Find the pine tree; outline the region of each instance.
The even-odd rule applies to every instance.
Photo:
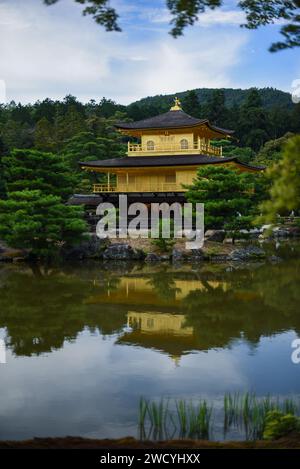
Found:
[[[197,93],[193,90],[189,91],[188,92],[184,98],[182,104],[183,110],[188,114],[194,117],[201,117],[201,109]]]
[[[242,145],[250,147],[257,151],[268,139],[268,134],[267,130],[268,128],[266,112],[264,111],[260,95],[256,89],[252,89],[249,94],[245,103],[241,108],[240,113],[237,132],[240,138]]]
[[[57,151],[61,151],[64,146],[68,140],[77,134],[86,130],[86,125],[85,120],[82,114],[77,111],[76,106],[71,105],[67,110],[65,114],[58,112],[55,118],[54,127],[54,137]]]
[[[267,177],[271,183],[268,200],[262,203],[261,208],[262,214],[261,221],[270,222],[275,222],[277,218],[277,215],[288,215],[292,211],[300,214],[300,137],[299,135],[289,139],[285,145],[282,158],[267,170]]]
[[[64,159],[73,169],[78,170],[78,161],[89,161],[113,158],[117,158],[125,155],[125,146],[117,141],[116,138],[111,138],[108,133],[106,137],[96,137],[90,132],[81,132],[68,141],[62,153]]]
[[[205,229],[212,228],[216,229],[225,228],[232,230],[235,229],[247,229],[251,227],[251,223],[257,210],[258,201],[258,197],[263,196],[259,190],[256,195],[255,190],[259,176],[248,173],[241,173],[236,170],[221,166],[208,166],[199,169],[195,183],[189,187],[186,196],[187,200],[192,203],[204,203],[205,223]]]
[[[206,105],[206,113],[205,111],[206,116],[212,123],[220,126],[224,126],[224,122],[226,121],[227,117],[227,110],[225,104],[225,95],[223,90],[214,90],[208,101]]]
[[[289,109],[281,106],[276,106],[271,109],[268,113],[267,118],[268,122],[267,123],[269,134],[274,139],[279,138],[291,130],[293,126],[292,121],[292,114]],[[300,112],[299,114],[299,120],[300,118]],[[300,125],[299,128],[300,131]]]
[[[42,101],[38,101],[34,104],[32,108],[34,121],[37,123],[40,120],[45,117],[51,124],[53,124],[56,112],[56,107],[57,109],[58,102],[55,102],[48,98],[47,98]]]
[[[291,130],[294,132],[299,133],[300,131],[300,103],[299,103],[297,104],[296,104],[293,110],[291,118]]]
[[[4,174],[4,168],[2,162],[4,146],[0,137],[0,199],[2,199],[6,198],[7,191],[6,182]]]
[[[0,200],[0,238],[4,240],[10,247],[16,248],[27,249],[32,260],[50,260],[57,254],[63,246],[72,246],[81,240],[83,234],[86,230],[86,225],[82,218],[82,209],[78,207],[69,206],[62,203],[60,197],[45,194],[41,191],[36,190],[32,191],[22,190],[24,191],[9,193],[7,200]]]
[[[123,106],[116,104],[116,102],[110,99],[103,97],[99,103],[97,112],[99,116],[103,117],[108,118],[112,116],[118,111],[122,110],[124,111],[125,110],[125,106]]]
[[[18,121],[14,121],[13,119],[8,119],[2,128],[1,133],[2,140],[6,150],[10,150],[16,148],[30,148],[33,142],[32,133],[30,127],[27,123],[22,123]]]
[[[283,152],[283,148],[290,138],[295,135],[291,133],[287,133],[282,137],[272,140],[266,142],[259,152],[254,160],[254,164],[263,165],[269,166],[279,161],[282,157]]]
[[[60,156],[50,153],[41,152],[36,150],[14,150],[7,156],[3,157],[3,163],[5,167],[5,172],[8,192],[12,192],[26,190],[41,190],[44,194],[61,196],[65,201],[73,191],[76,179]]]
[[[53,126],[46,117],[44,117],[37,122],[34,135],[35,149],[42,151],[54,151],[55,145],[53,133],[54,133]]]

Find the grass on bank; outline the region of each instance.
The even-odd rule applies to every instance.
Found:
[[[264,437],[269,438],[271,434],[278,435],[287,428],[291,431],[295,429],[300,430],[299,405],[293,398],[279,399],[269,395],[262,398],[258,397],[253,393],[247,392],[243,394],[237,393],[228,393],[224,395],[221,411],[223,421],[224,439],[231,430],[237,430],[240,434],[244,435],[246,440],[258,440]],[[172,439],[176,437],[208,440],[213,437],[215,419],[215,407],[205,399],[197,402],[187,401],[182,399],[178,400],[162,399],[158,402],[149,400],[142,397],[139,404],[139,419],[140,439],[145,440],[149,439],[156,440]]]

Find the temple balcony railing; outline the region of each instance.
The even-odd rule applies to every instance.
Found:
[[[151,193],[156,192],[183,192],[188,189],[183,188],[181,184],[173,183],[152,183],[146,184],[131,183],[129,184],[120,184],[116,185],[110,184],[94,184],[93,189],[93,193],[143,193],[147,192]]]
[[[205,142],[201,141],[197,141],[192,144],[185,147],[179,144],[171,144],[155,145],[152,147],[145,145],[128,142],[128,156],[152,156],[164,154],[166,155],[169,154],[193,154],[197,153],[206,155],[211,156],[223,157],[222,147],[217,147]]]
[[[112,184],[94,184],[93,187],[93,193],[100,193],[115,192],[119,192],[115,189],[117,189],[117,186]]]

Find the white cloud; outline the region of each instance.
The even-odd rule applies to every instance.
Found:
[[[96,80],[108,74],[108,57],[94,50],[93,42],[84,33],[82,34],[67,21],[63,18],[59,19],[54,24],[53,17],[43,4],[37,6],[33,14],[31,9],[19,4],[18,9],[13,5],[2,4],[0,11],[0,15],[4,14],[5,21],[2,26],[0,34],[1,54],[0,77],[6,80],[8,95],[12,89],[31,93],[47,84],[52,91],[57,83],[75,83],[79,84],[84,80]]]
[[[18,10],[13,8],[7,7],[9,6],[5,4],[1,4],[3,5],[0,5],[0,26],[3,27],[9,26],[15,29],[22,29],[30,27],[30,22],[23,17],[23,16],[19,14]]]
[[[239,25],[245,22],[245,15],[243,11],[235,10],[231,10],[218,9],[214,10],[208,10],[203,13],[199,14],[198,20],[195,24],[199,26],[229,25]],[[142,13],[147,18],[154,23],[169,23],[173,17],[167,8],[162,10],[158,8],[145,8]]]
[[[200,15],[199,14],[198,23],[199,25],[203,25],[207,26],[214,25],[239,25],[245,22],[245,14],[241,11],[234,10],[230,11],[222,10],[210,10]]]
[[[230,86],[231,82],[230,77],[230,71],[232,67],[238,63],[240,51],[246,40],[245,36],[241,35],[234,36],[224,33],[215,33],[213,37],[202,37],[197,44],[195,38],[196,34],[179,42],[172,39],[166,40],[158,44],[153,51],[149,53],[149,65],[145,74],[144,80],[144,94],[147,95],[147,90],[151,90],[151,94],[167,93],[199,87],[221,87]]]
[[[154,23],[168,23],[172,20],[172,16],[170,12],[167,8],[162,9],[156,8],[144,8],[140,14],[143,17]]]
[[[175,40],[167,35],[167,28],[159,32],[148,32],[145,36],[134,29],[134,24],[127,26],[123,33],[108,33],[94,23],[90,17],[84,19],[81,15],[82,7],[71,0],[66,0],[50,7],[46,7],[40,2],[29,0],[25,3],[18,0],[13,0],[0,4],[1,27],[0,32],[0,79],[5,80],[7,88],[7,98],[26,102],[47,97],[61,98],[70,92],[82,100],[96,99],[106,96],[125,104],[144,96],[159,93],[169,93],[201,86],[215,87],[232,85],[230,77],[233,67],[238,63],[248,36],[248,31],[228,31],[215,29],[202,31],[198,28],[192,29],[182,38]]]
[[[7,100],[6,95],[6,84],[4,80],[0,79],[0,103],[6,103]]]

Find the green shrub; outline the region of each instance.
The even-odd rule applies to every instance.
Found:
[[[157,238],[153,238],[151,241],[152,245],[156,246],[160,251],[165,252],[167,253],[171,251],[176,241],[174,238],[174,221],[169,219],[160,219],[158,225],[156,229],[158,236]],[[166,228],[169,227],[170,233],[170,238],[168,238],[164,237],[163,232],[164,228]]]
[[[300,419],[290,413],[286,414],[285,413],[276,410],[272,411],[269,411],[266,416],[264,429],[263,438],[269,440],[275,440],[281,437],[286,435],[291,432],[296,431],[300,431]]]

